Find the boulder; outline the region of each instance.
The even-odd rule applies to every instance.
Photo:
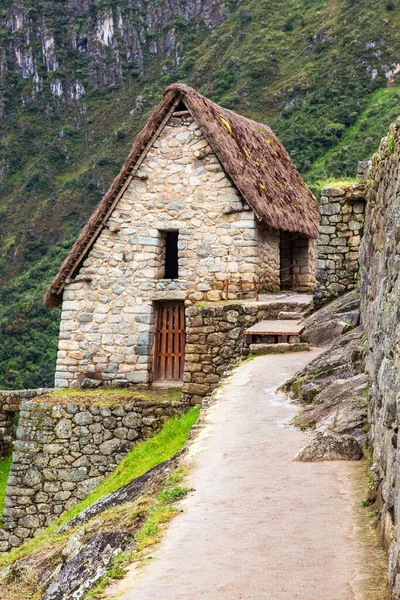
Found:
[[[350,293],[320,309],[305,321],[307,334],[317,343],[322,342],[329,345],[327,349],[284,385],[283,389],[294,399],[298,399],[304,406],[293,420],[293,424],[302,428],[315,427],[317,431],[329,430],[339,434],[351,434],[363,447],[367,441],[368,396],[369,378],[364,372],[363,349],[363,330],[361,326],[352,327],[358,320],[358,300],[356,292]],[[344,329],[351,327],[350,331],[339,333]]]
[[[310,438],[307,443],[297,454],[293,459],[297,461],[310,462],[341,460],[345,460],[350,461],[362,459],[363,453],[361,447],[355,438],[348,434],[340,435],[331,431],[316,431]]]

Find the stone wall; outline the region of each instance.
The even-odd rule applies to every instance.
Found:
[[[315,285],[315,263],[316,241],[298,233],[288,232],[281,232],[280,239],[280,275],[281,287],[284,289],[290,289],[299,292],[312,293]]]
[[[259,321],[278,318],[279,313],[283,311],[292,312],[301,311],[308,308],[307,304],[300,304],[288,298],[286,302],[280,302],[228,304],[221,306],[210,305],[202,307],[191,307],[187,309],[187,334],[186,357],[183,391],[185,400],[193,404],[198,403],[216,387],[221,377],[226,370],[248,352],[243,333],[247,329]]]
[[[263,223],[257,223],[256,240],[254,243],[258,246],[259,258],[257,266],[256,278],[259,289],[265,292],[276,292],[280,290],[280,273],[277,267],[280,263],[280,232],[273,229]]]
[[[8,481],[3,519],[4,529],[0,531],[0,551],[5,551],[20,544],[48,525],[65,510],[81,500],[108,474],[113,470],[132,447],[158,430],[165,419],[187,409],[187,404],[163,402],[138,402],[109,406],[82,406],[72,403],[62,406],[47,402],[22,401],[11,469]]]
[[[154,330],[155,302],[161,300],[185,300],[185,304],[221,300],[227,279],[231,297],[238,297],[240,279],[245,290],[254,296],[254,278],[272,279],[273,287],[279,280],[279,251],[265,253],[259,249],[260,232],[255,217],[225,173],[219,161],[191,117],[171,118],[145,159],[138,177],[131,182],[74,281],[66,286],[63,299],[59,347],[55,384],[57,388],[77,385],[78,375],[87,371],[98,372],[104,381],[146,383],[151,379],[152,355],[152,335]],[[178,231],[179,278],[162,280],[165,231]],[[269,241],[277,246],[277,232],[264,231]]]
[[[0,391],[0,458],[4,458],[10,454],[12,450],[12,446],[15,434],[16,420],[16,416],[19,412],[21,403],[23,400],[30,399],[47,394],[52,390],[41,388],[40,389],[4,391]]]
[[[317,306],[330,299],[338,294],[342,294],[354,288],[358,271],[359,248],[363,231],[365,207],[365,186],[360,184],[345,188],[328,187],[322,190],[320,211],[321,215],[320,233],[317,244],[316,283],[314,294],[314,300]]]
[[[379,510],[383,542],[389,553],[389,569],[390,599],[400,599],[400,459],[399,453],[400,399],[400,329],[399,325],[400,305],[400,211],[399,192],[400,170],[400,119],[390,129],[388,137],[383,140],[379,150],[373,160],[368,190],[366,218],[360,256],[361,278],[360,282],[361,302],[361,318],[366,337],[365,352],[366,366],[370,379],[370,437],[373,449],[373,462],[372,469],[377,490],[377,506]]]

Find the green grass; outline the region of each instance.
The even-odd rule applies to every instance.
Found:
[[[2,518],[4,507],[6,487],[12,459],[11,453],[9,456],[0,460],[0,519]]]
[[[134,560],[142,559],[147,550],[160,541],[164,529],[166,525],[173,517],[178,512],[175,503],[185,497],[191,489],[180,485],[184,472],[182,468],[178,468],[169,475],[161,491],[150,501],[146,511],[147,515],[143,524],[135,535],[134,540],[137,544],[133,551],[130,549],[118,555],[109,567],[103,577],[99,580],[94,588],[84,598],[99,598],[103,597],[101,594],[112,581],[116,579],[122,579],[126,573],[127,567]]]
[[[175,455],[186,443],[191,428],[198,419],[200,407],[196,406],[181,416],[168,420],[163,427],[161,431],[151,438],[137,445],[133,449],[123,460],[113,473],[107,477],[104,481],[81,502],[64,513],[46,529],[25,544],[0,557],[0,566],[6,565],[62,538],[70,534],[57,534],[58,529],[92,504],[143,474],[152,468]]]

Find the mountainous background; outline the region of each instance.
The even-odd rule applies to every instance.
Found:
[[[186,82],[222,105],[269,124],[284,143],[308,184],[317,192],[327,178],[354,178],[357,161],[371,156],[388,127],[400,112],[400,8],[398,0],[250,0],[0,0],[0,389],[52,385],[60,310],[45,310],[40,299],[87,218],[118,171],[137,132],[161,97],[163,87],[174,82]]]

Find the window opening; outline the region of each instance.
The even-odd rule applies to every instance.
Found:
[[[164,279],[174,279],[178,278],[179,274],[178,261],[178,241],[179,231],[166,231],[165,234],[165,252]]]

